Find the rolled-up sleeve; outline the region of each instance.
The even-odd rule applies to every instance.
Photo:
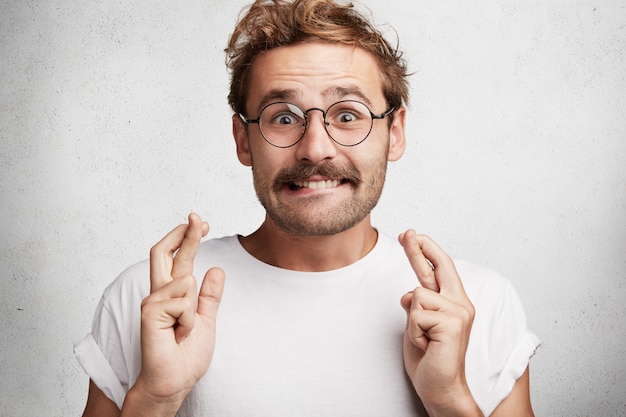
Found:
[[[149,292],[149,266],[144,262],[133,266],[125,271],[106,288],[94,314],[91,332],[74,345],[74,353],[84,371],[100,390],[121,409],[127,392],[135,382],[141,367],[140,323],[141,317],[141,301]]]

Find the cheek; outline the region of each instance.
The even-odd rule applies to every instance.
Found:
[[[274,152],[274,149],[268,149],[269,145],[264,147],[262,143],[261,147],[251,147],[251,165],[254,175],[263,177],[263,181],[266,182],[272,179],[282,167],[288,166],[288,161],[280,152],[287,153],[285,149],[281,149],[275,148],[278,152]]]
[[[382,146],[377,146],[363,147],[362,149],[358,149],[359,152],[351,157],[352,162],[362,171],[365,173],[369,172],[380,166],[382,163],[386,163],[388,154],[388,146],[380,144]]]

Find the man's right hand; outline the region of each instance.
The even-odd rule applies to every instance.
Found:
[[[150,264],[151,294],[143,300],[141,308],[141,334],[142,368],[136,383],[128,393],[122,411],[122,415],[174,416],[192,387],[207,371],[212,359],[215,343],[216,318],[224,284],[224,272],[219,268],[211,268],[206,273],[198,295],[196,279],[193,275],[194,260],[201,240],[208,232],[209,226],[195,214],[189,214],[189,223],[176,227],[150,250]]]

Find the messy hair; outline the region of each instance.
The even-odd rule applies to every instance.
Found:
[[[227,64],[231,77],[230,89],[228,102],[235,113],[244,113],[245,103],[249,88],[250,69],[256,56],[273,48],[295,44],[311,40],[319,40],[358,47],[372,54],[377,61],[383,76],[383,93],[390,107],[398,108],[404,103],[408,102],[408,81],[407,66],[401,51],[391,46],[372,22],[355,9],[352,3],[340,4],[332,0],[257,0],[243,11],[225,50]]]

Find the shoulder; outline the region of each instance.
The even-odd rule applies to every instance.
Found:
[[[495,270],[487,266],[466,261],[467,260],[455,259],[454,263],[465,290],[470,298],[493,297],[511,290],[512,288],[510,281]]]
[[[455,258],[453,261],[466,293],[474,305],[482,311],[498,309],[505,303],[510,302],[511,298],[516,299],[516,294],[511,282],[497,271],[487,266]],[[416,280],[415,275],[401,245],[398,241],[387,234],[380,233],[376,249],[376,262],[381,263],[388,268],[392,265],[401,268],[405,274],[410,275],[412,279]]]
[[[487,292],[493,293],[503,291],[510,285],[509,281],[496,271],[486,266],[474,263],[461,259],[453,259],[457,271],[468,295],[473,295],[480,296]],[[389,234],[380,233],[379,238],[375,250],[376,253],[374,257],[379,263],[382,259],[387,266],[392,264],[410,268],[410,264],[402,246],[397,239],[392,238]]]
[[[217,259],[230,258],[236,255],[240,246],[237,235],[218,237],[206,240],[201,243],[196,257],[196,261],[203,261],[206,259]]]
[[[133,300],[138,300],[139,302],[149,294],[150,290],[150,269],[149,260],[145,259],[130,266],[120,273],[109,285],[104,291],[102,297],[102,303],[104,308],[111,311],[116,311],[123,310],[125,306],[134,305]]]
[[[110,285],[105,290],[102,297],[105,307],[113,310],[117,310],[126,306],[133,308],[145,298],[150,292],[150,263],[149,259],[144,259],[130,266],[120,273]],[[233,257],[233,245],[237,239],[236,235],[227,237],[215,238],[202,241],[195,259],[194,272],[197,279],[202,280],[204,273],[208,267],[215,266],[217,260],[221,261]]]
[[[244,263],[248,256],[241,246],[237,235],[232,235],[209,239],[202,242],[197,253],[194,264],[194,274],[199,281],[203,279],[205,272],[209,269],[216,266],[221,268],[228,272],[234,266]]]
[[[455,264],[465,290],[476,310],[476,315],[474,323],[476,330],[480,328],[505,327],[510,326],[509,332],[515,329],[520,332],[526,329],[525,313],[520,299],[511,281],[493,269],[483,265],[476,264],[462,260],[455,260]]]

